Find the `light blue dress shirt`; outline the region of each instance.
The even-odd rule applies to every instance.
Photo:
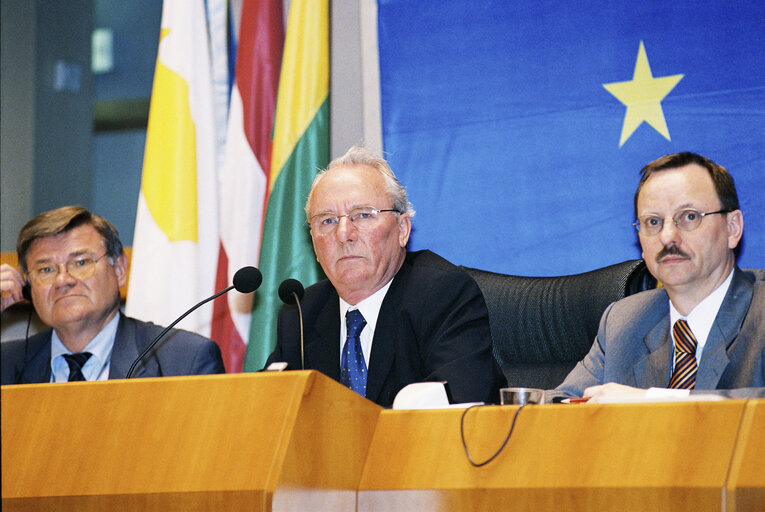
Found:
[[[119,312],[88,344],[82,352],[90,352],[92,355],[83,366],[82,371],[83,375],[87,381],[108,380],[110,361],[120,316]],[[67,382],[70,372],[68,364],[63,356],[72,352],[64,346],[54,329],[52,334],[51,347],[51,382]]]

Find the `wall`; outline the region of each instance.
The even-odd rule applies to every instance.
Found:
[[[36,3],[25,0],[2,0],[0,4],[0,191],[0,243],[3,251],[14,249],[18,229],[32,214],[33,161],[34,109],[36,14]]]

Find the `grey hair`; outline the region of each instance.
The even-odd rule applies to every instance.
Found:
[[[326,169],[319,172],[314,179],[305,206],[306,219],[310,220],[310,208],[314,191],[321,179],[332,169],[343,166],[366,166],[374,169],[382,176],[385,182],[388,194],[392,201],[392,206],[398,213],[407,213],[411,217],[415,216],[415,211],[407,196],[406,189],[402,186],[385,159],[360,146],[352,146],[344,155],[331,161]]]

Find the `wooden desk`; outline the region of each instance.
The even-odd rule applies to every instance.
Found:
[[[353,510],[361,471],[380,408],[327,377],[313,371],[144,379],[2,387],[2,510],[148,511],[243,510]],[[341,423],[350,416],[354,421]]]
[[[502,454],[486,466],[477,469],[468,463],[460,439],[460,410],[420,411],[382,411],[360,482],[358,511],[420,510],[457,511],[512,510],[516,511],[641,510],[691,510],[695,512],[723,510],[726,484],[747,401],[720,402],[656,404],[530,406],[521,411],[514,434]],[[739,448],[738,481],[728,490],[735,493],[739,502],[757,502],[763,511],[763,461],[765,457],[763,400],[747,412],[748,433]],[[504,439],[516,408],[493,406],[469,411],[465,424],[466,439],[475,461],[483,461],[498,449]]]
[[[747,402],[734,454],[727,486],[727,502],[728,510],[734,510],[738,512],[765,512],[765,400],[751,400]]]
[[[760,511],[765,510],[765,400],[655,404],[530,406],[521,411],[513,436],[501,455],[483,468],[469,465],[460,440],[460,409],[419,411],[386,411],[315,371],[249,374],[2,387],[2,510],[75,510],[79,511],[160,510],[214,510],[463,511],[506,510],[529,511],[629,510]],[[465,423],[466,440],[475,460],[484,460],[500,447],[517,408],[493,406],[470,410]]]

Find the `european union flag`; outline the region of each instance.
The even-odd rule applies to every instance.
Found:
[[[378,1],[378,28],[384,149],[392,167],[407,187],[417,212],[410,248],[432,248],[457,264],[522,275],[555,275],[581,272],[641,256],[634,227],[633,197],[641,167],[662,155],[682,151],[697,152],[728,168],[736,181],[745,221],[743,247],[738,261],[741,267],[765,267],[765,30],[765,8],[761,2],[580,2],[542,1],[528,2],[444,0],[436,2]]]

